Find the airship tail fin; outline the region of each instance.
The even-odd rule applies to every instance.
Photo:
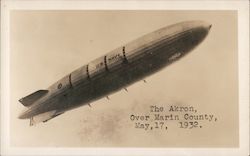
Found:
[[[48,90],[39,90],[27,96],[20,99],[19,102],[23,104],[23,105],[27,107],[31,105],[36,101],[48,93]]]
[[[63,113],[65,112],[61,111],[54,110],[52,111],[47,112],[31,117],[30,120],[30,126],[36,125],[38,123],[42,122],[46,122],[51,119],[57,116],[62,114]]]

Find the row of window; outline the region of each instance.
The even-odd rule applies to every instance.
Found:
[[[73,87],[77,85],[87,78],[88,79],[90,79],[96,75],[97,75],[102,72],[107,71],[112,71],[114,68],[119,66],[119,64],[122,64],[127,62],[127,60],[125,52],[125,47],[122,47],[122,49],[120,48],[115,50],[114,52],[97,59],[91,62],[87,65],[80,68],[74,71],[69,75],[68,76],[63,78],[57,86],[57,89],[63,89],[68,86],[69,87]]]

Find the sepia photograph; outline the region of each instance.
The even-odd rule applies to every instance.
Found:
[[[12,11],[10,15],[10,22],[11,56],[10,60],[11,104],[11,129],[14,137],[11,143],[22,146],[83,146],[160,147],[214,146],[225,147],[238,147],[238,108],[237,75],[237,14],[233,11],[78,11]],[[184,108],[184,110],[170,110],[170,106]],[[155,127],[163,123],[165,127],[156,129]],[[163,119],[155,119],[157,115],[164,116]],[[165,119],[165,116],[173,115],[171,119]],[[41,132],[47,135],[40,139]],[[219,113],[226,108],[227,112]],[[156,108],[163,109],[156,112]],[[38,143],[36,137],[40,138]],[[148,123],[151,127],[146,127]],[[16,131],[17,127],[21,131]],[[150,130],[152,125],[154,129]]]
[[[179,155],[190,155],[189,150],[202,149],[235,149],[235,152],[248,153],[237,149],[242,149],[242,129],[241,125],[248,120],[241,120],[241,107],[248,108],[247,101],[243,101],[241,85],[247,81],[241,81],[242,66],[239,62],[242,58],[239,22],[241,18],[237,9],[130,9],[123,8],[105,9],[96,8],[86,9],[67,9],[63,7],[59,9],[15,9],[15,4],[13,9],[9,9],[7,19],[9,25],[6,44],[7,49],[1,59],[6,58],[2,65],[2,73],[9,73],[1,80],[2,88],[1,98],[7,121],[3,119],[6,124],[5,137],[9,147],[20,150],[51,148],[76,148],[83,149],[79,153],[84,154],[84,148],[92,151],[96,148],[102,148],[106,150],[125,149],[163,149],[168,152],[172,149],[188,149],[188,153]]]

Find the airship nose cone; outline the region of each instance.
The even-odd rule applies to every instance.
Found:
[[[209,23],[204,21],[198,21],[200,20],[196,21],[190,21],[186,23],[186,25],[187,29],[192,28],[203,28],[207,30],[211,30],[209,29],[213,26]]]
[[[206,29],[208,32],[211,28],[212,26],[213,25],[205,22],[204,21],[202,27]]]
[[[186,54],[196,47],[199,44],[205,39],[210,30],[212,26],[211,24],[203,21],[190,21],[186,22],[180,23],[180,31],[177,31],[179,35],[176,37],[176,41],[173,45],[177,51],[177,52],[181,51],[183,56],[185,54]]]
[[[201,36],[200,37],[202,38],[205,37],[211,28],[212,26],[213,25],[204,21],[194,21],[190,23],[189,27],[190,26],[190,29],[192,29],[194,33],[194,35],[200,34]],[[203,35],[201,35],[202,33]],[[201,37],[201,36],[203,36],[203,37]]]

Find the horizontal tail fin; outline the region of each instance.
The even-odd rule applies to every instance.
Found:
[[[19,102],[23,104],[23,105],[27,107],[31,105],[36,101],[48,93],[48,90],[39,90],[27,96],[20,99]]]

